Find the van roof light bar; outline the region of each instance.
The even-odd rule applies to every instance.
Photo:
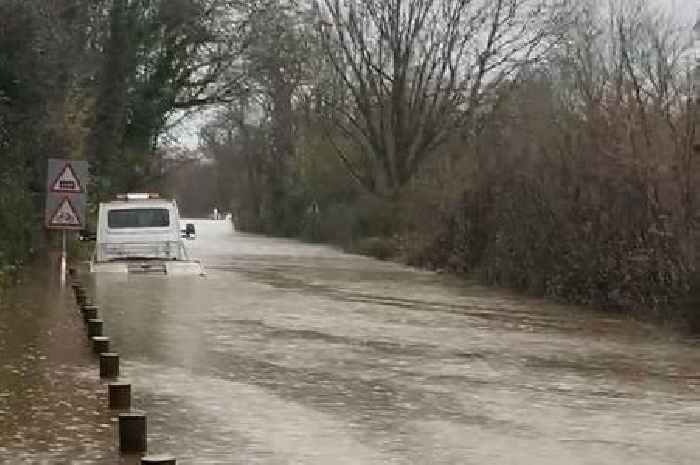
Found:
[[[119,200],[138,200],[159,199],[160,195],[156,193],[125,193],[123,194],[117,194],[116,197]]]

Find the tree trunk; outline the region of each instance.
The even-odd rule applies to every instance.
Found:
[[[95,119],[88,142],[88,158],[93,165],[96,177],[100,179],[109,179],[118,180],[119,162],[123,152],[123,140],[126,126],[127,94],[131,63],[131,51],[129,35],[129,16],[127,0],[114,0],[110,13],[110,29],[105,46],[105,55],[100,74],[98,97],[96,102]],[[98,195],[107,195],[122,187],[111,183],[107,185],[98,186]]]

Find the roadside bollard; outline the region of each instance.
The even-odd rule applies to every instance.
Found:
[[[95,318],[87,319],[87,333],[89,339],[96,336],[103,336],[103,320]]]
[[[100,353],[100,369],[99,367],[100,378],[109,378],[113,379],[118,378],[119,374],[119,354],[115,353]]]
[[[92,319],[97,319],[98,317],[98,313],[99,307],[94,305],[89,304],[85,304],[81,306],[81,310],[83,314],[84,319],[86,322]]]
[[[85,305],[87,302],[87,296],[86,291],[82,288],[78,288],[77,292],[76,293],[76,302],[81,306]]]
[[[158,456],[150,456],[142,457],[141,461],[141,465],[176,465],[176,459],[171,456],[160,455]]]
[[[147,443],[146,438],[147,434],[146,427],[146,415],[142,412],[119,413],[119,437],[120,451],[123,453],[141,453],[147,451]]]
[[[110,337],[100,336],[96,336],[91,338],[93,343],[93,350],[96,354],[105,353],[109,352],[110,341]]]
[[[120,382],[112,382],[108,384],[108,404],[110,409],[115,410],[128,410],[131,405],[131,384]]]

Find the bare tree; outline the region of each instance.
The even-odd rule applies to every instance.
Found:
[[[396,195],[412,178],[425,160],[470,123],[486,94],[524,65],[535,61],[556,42],[562,19],[565,3],[557,0],[320,0],[315,4],[321,19],[321,31],[328,61],[345,84],[347,94],[328,102],[332,109],[334,128],[341,136],[336,145],[337,151],[347,169],[370,192],[382,195]]]

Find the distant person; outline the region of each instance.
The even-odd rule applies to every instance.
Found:
[[[217,208],[214,208],[213,213],[213,218],[214,220],[218,220],[219,218],[219,213]]]

